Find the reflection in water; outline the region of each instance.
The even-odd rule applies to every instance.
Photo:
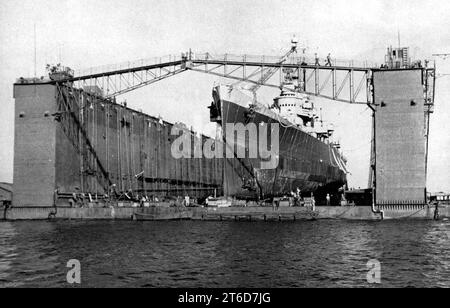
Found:
[[[423,270],[423,274],[426,285],[432,285],[436,278],[434,277],[445,277],[441,281],[439,278],[436,282],[439,287],[449,287],[450,267],[450,239],[448,235],[450,231],[448,223],[438,223],[434,228],[430,228],[425,232],[420,240],[421,243],[426,243],[427,247],[424,250],[424,254],[423,258],[427,263]],[[435,243],[433,244],[427,244],[429,243]]]
[[[334,282],[336,286],[345,287],[355,286],[355,283],[365,286],[366,280],[367,270],[366,266],[368,261],[372,259],[380,259],[381,253],[373,248],[373,240],[374,230],[379,226],[377,222],[367,222],[363,223],[355,221],[349,221],[345,223],[347,227],[330,228],[326,238],[328,238],[328,244],[327,259],[322,260],[323,268],[324,271],[320,273],[322,280],[329,280]],[[339,271],[335,270],[339,267]]]
[[[43,222],[36,223],[28,222],[0,222],[0,236],[3,244],[0,249],[7,253],[0,256],[0,262],[5,268],[2,272],[2,276],[7,277],[2,279],[2,286],[8,287],[21,286],[50,286],[54,284],[53,279],[59,276],[57,270],[60,264],[58,260],[58,255],[54,248],[54,242],[57,235],[54,231],[54,224]]]
[[[418,221],[353,222],[346,221],[279,222],[195,222],[191,221],[175,222],[65,221],[61,222],[0,222],[0,286],[10,286],[71,287],[66,282],[66,263],[71,259],[78,259],[81,263],[81,274],[82,286],[120,287],[319,287],[370,286],[366,280],[366,262],[372,258],[381,261],[381,287],[425,286],[450,287],[450,242],[446,236],[450,229],[450,222]]]
[[[12,260],[18,255],[15,253],[16,247],[14,244],[13,237],[16,235],[15,230],[12,224],[7,222],[1,224],[0,231],[1,229],[0,236],[0,287],[4,287],[11,286],[7,279],[10,275],[9,271],[11,268]]]
[[[387,221],[380,223],[375,223],[373,231],[371,232],[373,251],[377,252],[379,256],[377,259],[381,262],[381,273],[382,282],[393,287],[413,287],[450,286],[450,271],[441,272],[441,275],[435,275],[440,263],[449,265],[450,261],[448,255],[450,248],[448,244],[436,240],[440,233],[439,229],[442,222],[426,221],[411,221],[403,220],[401,221]],[[446,224],[443,228],[450,229],[450,224]]]

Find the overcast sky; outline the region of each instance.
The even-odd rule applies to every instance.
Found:
[[[0,0],[0,124],[0,181],[12,181],[14,130],[14,101],[12,97],[12,85],[16,78],[34,75],[34,24],[37,30],[37,71],[39,76],[45,75],[45,64],[59,62],[76,69],[172,54],[178,54],[191,48],[197,52],[278,55],[289,49],[289,40],[294,33],[311,53],[317,52],[321,55],[332,53],[333,57],[382,62],[387,45],[397,45],[397,31],[401,32],[401,45],[410,46],[412,56],[432,58],[433,53],[450,52],[450,2],[414,0],[394,1],[349,1],[327,0],[263,1],[167,0],[163,1],[71,0],[24,0],[20,1]],[[182,121],[210,134],[211,128],[207,106],[211,100],[211,87],[217,78],[192,72],[188,72],[123,96],[131,107],[138,108],[152,115],[159,115],[171,122]],[[336,124],[336,138],[340,140],[351,172],[349,182],[351,186],[366,187],[369,164],[370,142],[370,113],[365,106],[351,106],[347,104],[316,100],[324,109],[324,117]],[[429,164],[428,187],[431,191],[450,190],[450,76],[437,79],[435,114],[432,114]],[[437,58],[438,73],[450,73],[450,57],[446,60]],[[264,95],[277,95],[266,91]]]

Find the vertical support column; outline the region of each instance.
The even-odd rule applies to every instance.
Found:
[[[243,79],[245,80],[247,79],[246,68],[246,63],[245,65],[246,59],[246,55],[244,55],[243,58],[243,63],[244,61],[243,68]]]
[[[227,62],[226,64],[227,58],[227,54],[225,54],[224,57],[225,64],[223,65],[224,69],[224,76],[228,75],[227,74],[228,68]]]
[[[121,193],[124,192],[123,180],[122,167],[122,141],[121,134],[122,128],[121,124],[122,114],[122,108],[118,106],[117,115],[117,139],[118,143],[117,152],[118,174],[118,179],[119,177],[118,184],[118,188]]]
[[[350,101],[352,104],[355,100],[354,93],[354,72],[352,68],[349,72],[349,83],[350,87],[349,92],[350,90],[349,95]]]
[[[80,188],[81,192],[85,192],[85,181],[84,170],[85,166],[84,161],[85,150],[83,138],[81,130],[83,130],[85,126],[85,119],[84,115],[85,105],[85,96],[81,91],[76,93],[78,94],[80,98],[79,113],[80,123],[80,127],[78,128],[79,144],[80,154],[79,152],[80,166]]]
[[[98,110],[98,102],[96,97],[94,95],[94,99],[92,113],[92,134],[93,132],[92,140],[92,146],[94,149],[98,149],[98,121],[97,116]],[[96,199],[97,199],[98,191],[98,183],[99,179],[98,164],[96,163],[94,155],[93,156],[91,152],[92,163],[94,175],[92,177],[94,186],[94,190]],[[97,84],[97,79],[95,79],[95,84]]]
[[[105,154],[106,158],[106,164],[105,162],[106,172],[107,176],[110,177],[110,166],[109,147],[109,128],[110,120],[109,122],[110,116],[110,105],[108,101],[105,105],[105,117],[104,121],[105,129],[105,146],[106,150]],[[108,189],[104,192],[109,195],[109,193]],[[108,185],[104,185],[106,189]]]
[[[333,69],[332,72],[332,95],[333,99],[336,99],[336,69]]]
[[[318,95],[319,93],[319,71],[318,69],[314,69],[315,85],[315,95]]]

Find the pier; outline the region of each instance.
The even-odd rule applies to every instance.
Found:
[[[144,208],[140,208],[134,205],[125,204],[119,207],[105,206],[78,208],[59,207],[55,212],[55,207],[16,208],[0,209],[2,214],[1,220],[127,220],[131,221],[136,220],[136,214],[144,216],[138,220],[155,221],[187,220],[204,221],[229,221],[252,222],[260,221],[267,222],[297,222],[328,219],[349,220],[368,220],[381,221],[380,215],[373,212],[370,206],[317,206],[314,210],[304,207],[282,207],[278,208],[254,206],[246,207],[233,207],[225,208],[153,206]],[[394,219],[420,219],[431,220],[435,219],[436,205],[424,205],[422,206],[398,206],[382,207],[385,220]],[[440,205],[438,209],[439,219],[450,219],[450,206]]]

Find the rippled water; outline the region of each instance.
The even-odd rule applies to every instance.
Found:
[[[371,258],[381,261],[381,287],[450,287],[450,222],[434,221],[409,221],[359,222],[321,220],[312,222],[251,222],[134,222],[120,221],[0,222],[0,286],[70,287],[66,280],[67,260],[78,259],[81,263],[82,287],[325,287],[370,286],[366,279],[367,270],[366,265]]]

